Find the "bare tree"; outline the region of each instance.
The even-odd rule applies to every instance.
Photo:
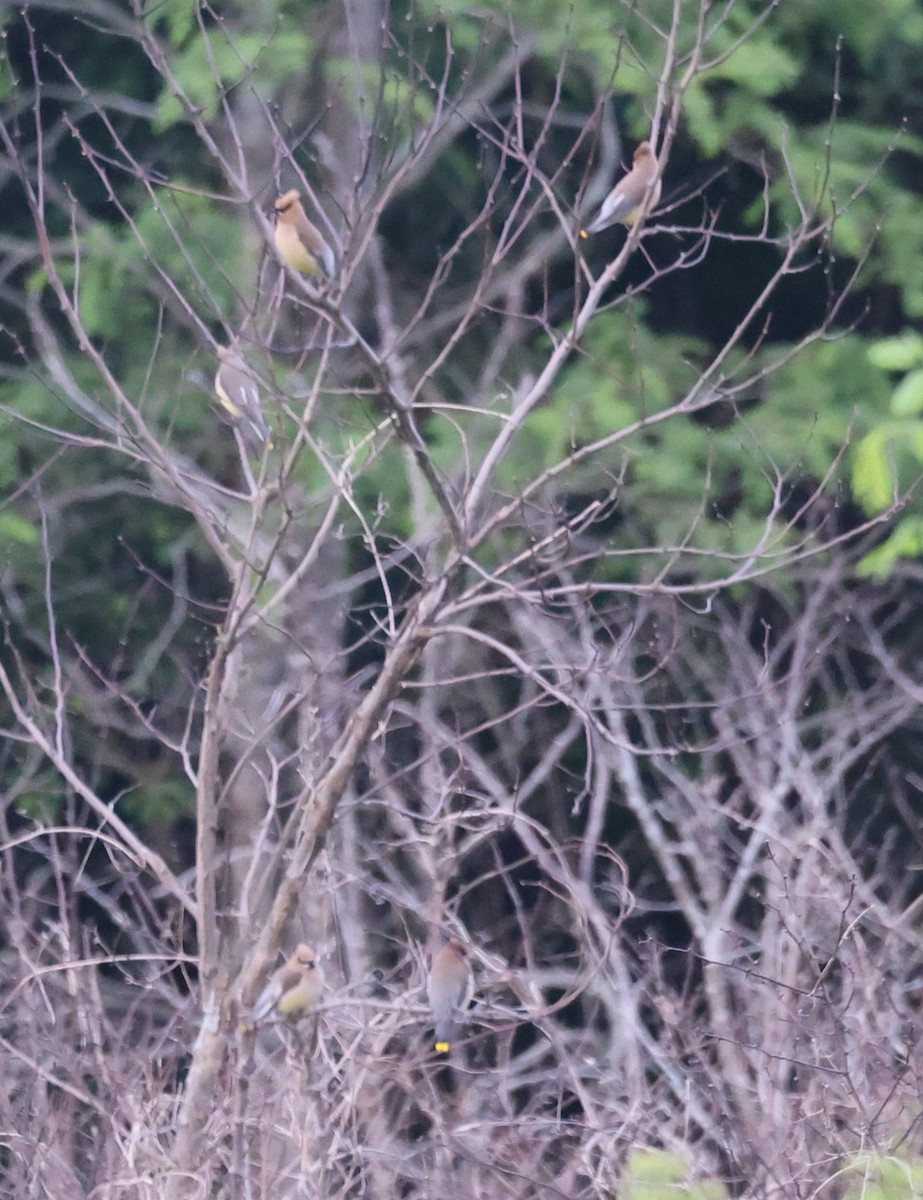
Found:
[[[889,517],[844,529],[827,507],[831,474],[793,511],[787,464],[764,462],[768,501],[746,546],[709,543],[710,481],[668,544],[632,512],[633,464],[649,437],[751,400],[794,355],[835,331],[851,278],[798,346],[770,347],[765,318],[781,285],[828,249],[834,215],[787,176],[796,222],[778,235],[769,217],[752,237],[776,262],[726,338],[672,398],[648,395],[643,362],[622,379],[590,336],[604,321],[641,340],[637,301],[735,238],[697,182],[695,223],[676,221],[669,162],[687,92],[713,63],[728,14],[674,0],[670,24],[645,23],[657,60],[644,63],[665,197],[607,259],[582,249],[579,218],[600,202],[623,151],[604,100],[575,117],[562,100],[565,63],[540,104],[526,83],[538,40],[491,27],[472,72],[458,79],[448,37],[438,77],[372,5],[330,6],[317,39],[344,72],[286,81],[269,103],[259,82],[259,54],[285,53],[281,31],[255,51],[247,29],[200,7],[184,44],[144,13],[100,3],[84,18],[114,49],[141,56],[207,163],[212,184],[165,179],[121,131],[127,101],[87,89],[72,62],[43,44],[28,6],[21,21],[27,65],[0,137],[35,227],[25,258],[42,283],[18,292],[20,380],[31,374],[61,403],[61,421],[40,423],[50,455],[25,490],[42,535],[44,621],[27,626],[7,580],[3,751],[18,773],[6,809],[41,790],[61,798],[54,819],[4,822],[2,889],[10,916],[1,1047],[10,1084],[0,1102],[18,1194],[103,1196],[609,1196],[637,1145],[684,1151],[703,1177],[728,1176],[753,1195],[817,1195],[857,1150],[918,1143],[918,1052],[911,1031],[920,952],[912,888],[889,865],[914,786],[890,773],[884,746],[918,720],[920,687],[892,644],[888,596],[851,585],[849,546]],[[57,558],[72,509],[106,493],[183,515],[163,624],[121,671],[97,662],[62,626]],[[93,333],[82,280],[94,215],[58,172],[60,144],[83,155],[121,228],[136,286],[155,317],[134,362]],[[273,430],[273,446],[255,457],[240,438],[219,472],[182,442],[182,414],[225,341],[243,345]],[[481,202],[443,245],[415,230],[432,265],[427,284],[394,258],[382,226],[466,139],[480,148]],[[119,745],[138,788],[146,755],[195,793],[194,855],[126,820],[91,739]],[[446,1063],[434,1060],[423,992],[427,947],[451,929],[468,941],[480,988],[465,1042]],[[309,1020],[254,1029],[249,1012],[280,951],[305,938],[322,951],[327,989]],[[337,279],[298,275],[275,255],[268,209],[295,186],[338,251]],[[579,364],[612,384],[614,418],[539,441],[535,425]],[[222,572],[221,609],[195,674],[176,648],[180,628],[203,618],[187,579],[194,542]],[[41,482],[63,450],[105,458],[107,483],[57,493]],[[217,212],[243,229],[246,267],[208,231]],[[41,110],[53,61],[70,101],[50,127]],[[405,56],[405,91],[388,98],[387,58]],[[897,819],[864,807],[877,788],[889,790]],[[635,54],[630,39],[612,44],[614,60]]]

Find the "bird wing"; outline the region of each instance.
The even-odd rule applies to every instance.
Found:
[[[597,216],[585,231],[590,234],[599,232],[618,222],[633,224],[647,195],[646,211],[650,211],[658,203],[661,190],[661,182],[658,178],[654,183],[654,172],[658,167],[652,162],[650,168],[634,169],[615,186],[604,201]]]
[[[336,260],[334,252],[328,244],[324,243],[320,261],[325,274],[331,279],[335,276],[336,270]]]
[[[266,985],[255,1003],[251,1012],[251,1018],[256,1021],[265,1019],[274,1009],[282,991],[279,979],[275,975]]]
[[[235,421],[246,420],[260,441],[264,442],[268,440],[269,432],[262,410],[258,386],[248,371],[234,361],[224,361],[220,367],[215,379],[215,390],[223,406]]]
[[[262,411],[261,401],[258,388],[251,379],[240,389],[245,409],[244,414],[260,441],[268,441],[269,429]]]

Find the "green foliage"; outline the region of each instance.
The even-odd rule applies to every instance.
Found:
[[[831,45],[841,38],[845,50],[856,57],[864,70],[873,74],[884,58],[891,66],[901,59],[895,52],[899,44],[912,56],[912,46],[923,44],[923,18],[916,0],[882,0],[873,4],[856,4],[849,0],[812,0],[811,5],[789,6],[778,14],[788,43],[806,52],[812,41]]]
[[[853,489],[868,512],[882,512],[889,506],[902,485],[901,466],[909,454],[918,464],[923,461],[923,422],[915,417],[923,408],[923,370],[909,371],[892,394],[890,405],[891,417],[880,421],[867,433],[858,446],[853,461]]]
[[[382,537],[401,542],[413,537],[414,527],[408,472],[408,451],[393,442],[363,469],[356,479],[355,494],[360,503],[360,509],[366,516],[368,527],[378,539]]]
[[[691,1170],[686,1155],[662,1150],[635,1148],[630,1153],[619,1193],[621,1200],[667,1200],[671,1196],[688,1197],[692,1200],[725,1200],[728,1191],[720,1180],[690,1181]]]
[[[154,829],[164,829],[176,818],[192,811],[194,807],[194,790],[187,780],[176,778],[155,782],[147,782],[127,793],[120,806],[120,812],[142,826]]]
[[[133,217],[134,224],[94,225],[82,236],[79,262],[60,264],[61,275],[69,284],[79,280],[78,300],[81,320],[90,335],[131,342],[133,360],[150,353],[161,334],[159,315],[165,289],[158,285],[157,270],[162,277],[182,280],[184,292],[196,306],[203,319],[211,321],[233,311],[237,295],[237,283],[242,273],[236,261],[242,233],[239,215],[204,196],[176,187],[162,191],[155,206],[144,202]]]
[[[577,450],[630,426],[641,418],[655,415],[680,396],[694,380],[685,359],[701,348],[693,338],[657,339],[640,321],[641,311],[600,314],[586,335],[583,355],[568,368],[554,392],[526,421],[517,449],[504,468],[503,483],[514,491],[534,476],[536,467],[550,468]],[[600,465],[589,468],[593,472],[610,469],[624,458],[624,447],[604,452]]]
[[[831,0],[766,15],[766,6],[754,0],[707,15],[709,38],[703,70],[684,97],[682,135],[691,136],[701,155],[727,160],[727,153],[770,176],[770,227],[780,231],[801,221],[804,207],[824,216],[834,213],[833,249],[854,260],[869,256],[861,281],[885,280],[897,287],[908,314],[923,313],[923,223],[921,205],[890,151],[919,155],[923,142],[900,132],[888,106],[898,112],[915,77],[913,47],[923,47],[922,15],[910,0],[888,0],[872,7]],[[892,398],[883,363],[868,357],[864,340],[846,334],[839,341],[810,347],[771,379],[768,394],[725,429],[683,417],[625,438],[581,464],[566,486],[604,493],[628,473],[621,503],[634,519],[623,530],[629,540],[649,534],[662,546],[686,537],[693,516],[698,522],[692,544],[701,549],[741,550],[757,532],[784,479],[807,475],[823,480],[848,446],[850,477],[862,502],[880,510],[912,476],[919,446],[913,422],[923,406],[923,376],[909,375]],[[572,366],[554,394],[531,416],[500,473],[503,490],[512,495],[531,478],[536,464],[549,468],[585,446],[663,408],[687,390],[706,351],[689,339],[652,337],[638,312],[626,338],[613,333],[619,318],[598,317],[586,341],[588,359]],[[559,55],[562,40],[586,51],[601,86],[613,70],[622,126],[638,136],[648,120],[621,102],[626,95],[638,96],[649,109],[673,8],[666,0],[646,5],[642,17],[629,5],[584,5],[578,10],[500,2],[480,7],[475,18],[464,4],[430,2],[422,10],[430,19],[447,21],[463,56],[503,33],[503,18],[518,30],[540,30],[540,54]],[[689,46],[700,10],[684,5],[678,36],[679,49]],[[754,228],[764,220],[763,190],[756,187],[745,220]],[[489,437],[490,421],[465,425],[468,438]],[[840,52],[840,106],[833,98]],[[792,196],[788,168],[796,181],[797,197]],[[915,545],[908,531],[899,544]],[[726,497],[740,493],[730,510]]]
[[[888,414],[881,417],[859,442],[853,455],[851,481],[854,494],[867,512],[873,514],[885,512],[905,489],[923,475],[923,369],[917,365],[923,358],[923,341],[917,333],[908,333],[899,337],[883,339],[868,348],[869,362],[885,371],[906,371],[891,394]],[[919,514],[919,502],[913,499],[914,508],[900,517],[885,542],[866,555],[860,567],[861,575],[884,578],[901,558],[918,557],[923,551],[923,519]]]
[[[871,1153],[855,1155],[844,1169],[845,1200],[915,1200],[923,1195],[923,1161],[916,1159],[906,1159]]]
[[[728,53],[734,40],[741,35],[736,26],[729,22],[721,27],[713,43],[717,64],[696,77],[687,92],[684,110],[690,131],[706,154],[718,156],[726,142],[744,128],[758,128],[777,149],[782,133],[782,123],[766,102],[789,89],[798,77],[799,65],[796,59],[777,43],[759,35]],[[723,52],[728,54],[724,59],[718,57]]]
[[[923,222],[920,218],[920,199],[889,154],[920,155],[922,142],[899,129],[905,91],[916,86],[916,68],[923,45],[923,16],[911,0],[896,0],[878,5],[856,5],[845,0],[828,0],[812,5],[786,6],[756,29],[751,38],[694,80],[683,103],[686,126],[703,153],[716,157],[757,135],[763,144],[762,161],[774,183],[770,198],[777,227],[794,226],[803,214],[790,189],[786,161],[794,174],[801,203],[823,215],[835,213],[834,245],[839,252],[858,259],[872,251],[865,278],[882,278],[900,287],[905,310],[912,316],[923,315]],[[728,22],[718,22],[709,46],[709,58],[721,55],[756,17],[762,5],[737,5]],[[758,227],[764,217],[762,196],[756,197],[748,213],[751,226]],[[838,46],[840,55],[840,106],[835,110],[833,102]],[[853,68],[856,59],[869,76]]]
[[[47,790],[39,790],[34,787],[17,795],[14,808],[16,813],[33,821],[40,826],[54,824],[62,818],[65,800],[63,792],[63,786],[58,778],[49,772],[47,776]]]
[[[196,538],[190,539],[191,520],[187,514],[146,498],[148,489],[142,475],[128,471],[122,457],[95,447],[71,447],[61,452],[57,439],[30,424],[85,436],[95,433],[91,421],[34,378],[22,384],[6,383],[0,386],[0,398],[23,420],[7,422],[0,462],[12,475],[17,459],[28,464],[41,463],[41,492],[25,495],[0,513],[0,541],[7,588],[17,596],[15,618],[17,629],[28,630],[30,653],[47,638],[46,569],[50,571],[55,620],[61,640],[68,646],[78,645],[101,670],[141,654],[156,638],[174,601],[171,593],[153,576],[170,577],[178,544],[186,547],[187,558],[195,560]],[[99,383],[91,363],[77,359],[70,364],[83,391],[92,399]],[[173,662],[165,660],[147,682],[166,695]],[[201,633],[193,621],[177,633],[176,641],[188,649]],[[50,563],[41,548],[43,518]],[[5,481],[5,491],[12,491],[13,477]],[[77,691],[72,702],[79,707]]]
[[[864,437],[857,448],[853,461],[852,480],[853,491],[859,501],[868,512],[877,513],[885,511],[896,498],[898,467],[896,453],[899,449],[914,448],[914,422],[893,420],[883,423]]]
[[[891,403],[891,409],[895,416],[901,417],[919,414],[923,409],[923,370],[917,369],[907,374],[895,390]]]
[[[399,131],[402,136],[409,136],[414,128],[418,128],[419,124],[432,118],[434,111],[433,96],[411,81],[394,71],[389,71],[380,82],[377,73],[368,75],[367,84],[371,91],[381,82],[382,86],[380,95],[382,110],[378,118],[393,132]],[[342,66],[344,77],[349,78],[345,62]]]
[[[246,83],[267,95],[303,70],[314,48],[302,22],[293,22],[285,27],[250,33],[224,24],[216,28],[192,29],[187,19],[177,10],[177,20],[171,24],[174,40],[181,44],[170,60],[172,76],[169,90],[162,93],[159,101],[155,132],[167,130],[188,115],[191,110],[208,122],[217,117],[225,92]],[[188,12],[193,11],[192,6],[184,5]]]
[[[13,547],[33,549],[40,543],[40,534],[38,529],[28,521],[12,512],[0,512],[0,543],[8,555]]]
[[[769,380],[767,401],[750,420],[755,433],[764,441],[781,470],[788,471],[794,468],[822,477],[845,446],[860,437],[887,413],[890,389],[887,378],[869,361],[866,343],[859,337],[845,337],[839,340],[816,342],[772,374]]]
[[[539,54],[556,63],[563,45],[572,46],[582,54],[592,56],[605,77],[614,68],[613,47],[618,52],[631,21],[630,11],[619,6],[598,4],[562,5],[552,0],[491,0],[476,6],[461,0],[422,0],[414,6],[414,12],[434,29],[437,37],[444,37],[443,29],[449,30],[454,53],[465,55],[482,53],[485,44],[531,33],[537,37]],[[647,5],[651,21],[656,21],[666,11],[668,21],[669,5],[664,5],[662,0]],[[635,87],[644,79],[651,80],[650,63],[641,72],[635,64]],[[635,31],[650,40],[647,23],[637,21]]]
[[[18,482],[21,466],[18,454],[17,444],[21,426],[9,412],[3,412],[3,405],[16,401],[16,389],[0,384],[0,489],[5,494],[14,490]]]
[[[882,190],[881,231],[876,259],[882,277],[897,287],[907,316],[918,319],[923,317],[923,234],[920,197],[896,187],[890,179],[887,188]],[[917,147],[923,147],[923,142],[916,142]],[[906,149],[902,142],[901,150]]]
[[[80,263],[62,264],[59,271],[67,284],[75,283],[79,275],[80,283],[78,308],[81,320],[90,335],[105,336],[121,330],[126,311],[126,298],[130,288],[134,292],[131,312],[141,326],[147,321],[153,321],[156,308],[144,285],[138,287],[139,281],[147,279],[147,263],[142,259],[139,263],[139,248],[130,228],[119,231],[100,223],[88,230],[82,238]]]
[[[154,9],[153,16],[157,26],[165,31],[169,43],[175,46],[182,45],[197,28],[196,13],[196,6],[180,0],[164,0]]]
[[[880,339],[870,345],[868,351],[869,361],[875,366],[884,371],[909,371],[923,362],[923,336],[912,330],[908,330],[898,335]]]
[[[911,559],[923,556],[923,517],[915,516],[906,516],[900,520],[894,530],[883,543],[865,555],[857,568],[857,572],[860,577],[882,580],[887,578],[901,559]]]
[[[678,415],[660,423],[655,416],[684,397],[696,382],[696,364],[708,361],[705,348],[691,338],[656,336],[622,312],[599,318],[587,335],[584,355],[571,366],[548,401],[530,417],[504,471],[505,486],[513,493],[534,475],[537,465],[549,469],[580,449],[646,420],[653,421],[587,458],[557,486],[563,491],[602,495],[612,490],[617,479],[628,479],[618,490],[624,522],[612,548],[649,544],[661,547],[684,545],[701,557],[689,570],[715,571],[711,553],[743,554],[766,538],[766,523],[784,479],[823,478],[851,441],[865,433],[886,413],[889,390],[886,377],[869,360],[865,344],[858,338],[816,343],[769,375],[766,395],[734,406],[716,393],[714,406],[698,416]],[[783,522],[764,545],[767,553],[783,553],[787,537]],[[735,365],[744,363],[732,356],[725,365],[732,383]]]

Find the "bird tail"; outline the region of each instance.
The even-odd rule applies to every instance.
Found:
[[[448,1054],[457,1035],[457,1024],[452,1020],[438,1022],[435,1029],[435,1037],[434,1048],[437,1053],[444,1054]]]
[[[248,426],[259,443],[268,445],[271,448],[270,432],[267,424],[261,413],[249,413],[247,417]]]

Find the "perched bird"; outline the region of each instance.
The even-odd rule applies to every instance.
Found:
[[[435,1024],[435,1050],[440,1053],[448,1053],[465,1011],[473,995],[474,983],[465,948],[456,941],[449,941],[433,955],[427,983],[427,993]]]
[[[579,232],[583,239],[618,222],[631,225],[655,208],[660,198],[663,183],[658,176],[659,166],[658,161],[649,142],[643,140],[634,152],[632,168],[616,185],[603,202],[598,214],[588,226]]]
[[[214,383],[215,392],[222,407],[235,425],[244,424],[262,445],[269,442],[269,430],[262,412],[259,390],[256,381],[240,354],[232,347],[219,347],[217,353],[219,364]]]
[[[323,980],[317,965],[314,949],[301,942],[287,961],[273,973],[254,1006],[251,1016],[254,1021],[263,1020],[272,1014],[296,1020],[307,1014],[320,996],[323,988]]]
[[[335,275],[336,263],[333,251],[319,231],[307,217],[302,206],[298,191],[292,189],[277,199],[274,208],[276,218],[275,235],[275,245],[281,257],[295,269],[310,275],[316,275],[320,269],[331,279]]]

